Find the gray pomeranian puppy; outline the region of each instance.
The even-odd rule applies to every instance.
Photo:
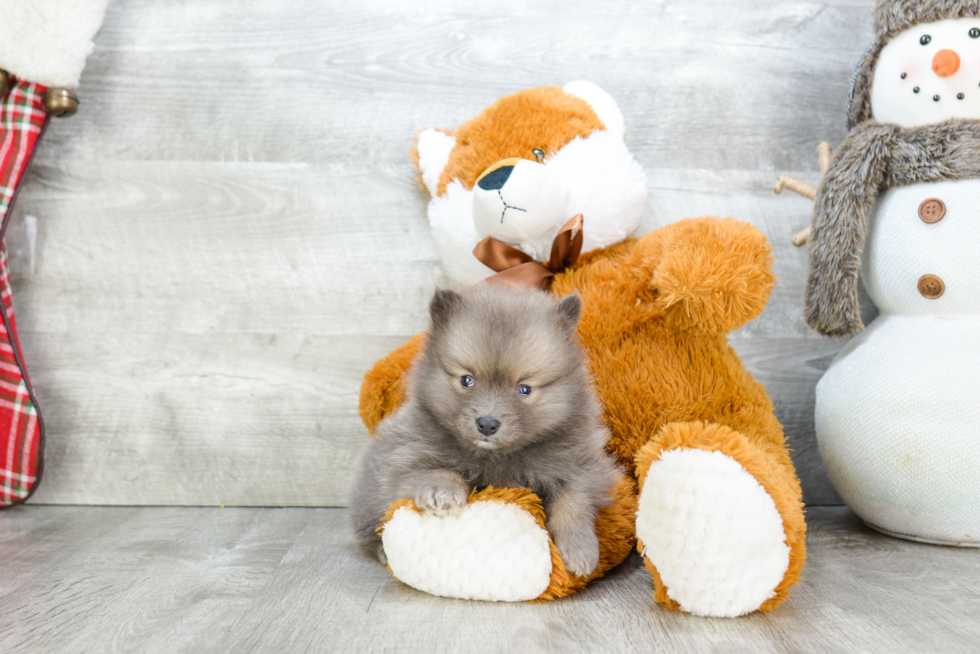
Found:
[[[373,439],[361,461],[350,504],[357,536],[365,547],[385,561],[377,529],[391,503],[403,498],[412,499],[421,512],[447,516],[462,509],[473,487],[523,487],[533,490],[543,501],[549,530],[569,572],[579,576],[590,574],[598,565],[599,547],[594,525],[598,511],[611,503],[611,488],[618,478],[617,467],[605,448],[609,435],[600,418],[600,405],[594,393],[583,350],[574,336],[582,304],[577,293],[558,300],[546,292],[482,284],[460,293],[439,289],[430,303],[431,325],[426,346],[408,375],[408,401],[378,424]]]

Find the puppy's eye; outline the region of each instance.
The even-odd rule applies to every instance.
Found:
[[[522,384],[518,386],[518,393],[522,396],[526,396],[530,395],[532,389],[526,385]]]
[[[974,39],[980,38],[980,28],[973,27],[969,32],[969,36]]]
[[[546,150],[542,148],[536,148],[532,150],[533,157],[534,156],[538,163],[543,163],[544,160],[547,154]]]
[[[474,386],[475,382],[474,377],[467,375],[461,376],[461,383],[463,387],[470,387]]]
[[[919,41],[922,46],[929,44],[931,41],[931,36],[929,35],[923,35]]]

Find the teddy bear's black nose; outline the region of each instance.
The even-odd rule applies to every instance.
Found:
[[[478,185],[481,189],[489,191],[501,189],[506,183],[514,168],[514,165],[506,165],[494,170],[479,180]]]
[[[476,420],[477,427],[479,432],[487,436],[490,436],[497,432],[500,426],[500,422],[495,419],[487,417],[481,417]]]

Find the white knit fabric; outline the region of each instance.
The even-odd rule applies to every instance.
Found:
[[[914,185],[889,190],[880,196],[869,219],[869,229],[862,260],[862,280],[871,298],[882,313],[908,315],[980,315],[980,180],[963,180]],[[938,299],[926,299],[917,291],[917,281],[925,274],[939,275],[945,283],[945,293]],[[918,210],[921,202],[933,198],[942,200],[946,207],[945,217],[937,223],[927,224],[918,217]],[[980,339],[980,319],[977,324]]]
[[[696,615],[714,617],[736,617],[756,610],[768,599],[773,597],[789,566],[790,547],[786,544],[782,519],[768,493],[738,462],[720,452],[681,448],[666,452],[650,468],[639,498],[636,526],[638,536],[646,549],[641,553],[655,565],[669,595],[683,610]]]
[[[866,522],[886,531],[933,541],[980,545],[980,263],[978,231],[980,224],[980,180],[919,184],[888,191],[879,198],[871,217],[862,265],[862,281],[882,314],[844,348],[816,387],[816,430],[822,457],[834,486],[848,505]],[[946,204],[946,215],[939,223],[927,224],[917,216],[921,201],[937,197]],[[945,284],[945,292],[939,299],[927,300],[917,290],[917,280],[926,273],[940,276]]]
[[[108,0],[0,0],[0,67],[23,79],[48,86],[77,87],[87,57],[93,49],[92,39],[102,23]]]
[[[531,515],[517,505],[486,501],[469,503],[457,516],[442,517],[421,514],[406,508],[398,509],[385,527],[382,538],[384,550],[393,574],[404,583],[430,594],[452,598],[494,601],[527,601],[538,597],[548,588],[552,571],[550,543],[547,531],[541,528]]]
[[[847,504],[865,521],[889,531],[945,542],[980,542],[980,342],[980,325],[975,317],[913,316],[882,315],[847,345],[818,384],[816,391],[816,428],[820,451],[832,482]]]

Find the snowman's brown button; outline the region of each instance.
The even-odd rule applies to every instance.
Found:
[[[918,281],[917,288],[921,295],[928,299],[936,299],[943,295],[945,288],[943,280],[937,275],[928,274],[921,277]]]
[[[945,204],[939,199],[932,198],[926,200],[921,203],[918,209],[918,214],[921,220],[929,224],[937,223],[945,217],[946,209]]]

